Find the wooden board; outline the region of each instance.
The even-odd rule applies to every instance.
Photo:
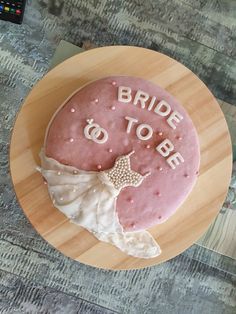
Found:
[[[219,211],[226,195],[231,175],[232,161],[231,144],[226,122],[218,104],[213,96],[204,84],[188,69],[174,60],[162,54],[142,48],[123,46],[115,46],[95,49],[80,54],[67,60],[48,73],[32,90],[19,113],[13,130],[10,151],[10,164],[13,183],[19,201],[25,213],[37,231],[52,245],[64,254],[85,264],[107,269],[129,269],[140,268],[157,264],[174,257],[182,252],[192,244],[202,235]],[[134,258],[126,255],[111,245],[100,242],[86,230],[70,223],[64,215],[54,208],[49,198],[46,187],[41,176],[35,169],[39,162],[38,154],[42,146],[46,128],[54,112],[61,104],[74,90],[90,81],[109,75],[129,75],[138,76],[151,81],[159,85],[176,97],[185,108],[191,117],[199,134],[201,150],[201,159],[200,174],[192,192],[181,208],[168,221],[149,230],[157,240],[162,249],[162,253],[159,257],[147,260]]]

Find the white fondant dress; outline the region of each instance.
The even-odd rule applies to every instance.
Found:
[[[116,208],[116,201],[121,189],[130,186],[136,187],[140,185],[147,175],[145,176],[131,170],[130,163],[130,157],[132,153],[117,158],[113,167],[109,170],[97,172],[91,171],[85,171],[69,166],[64,165],[53,159],[45,156],[44,151],[40,153],[41,161],[41,166],[40,171],[48,183],[48,187],[49,193],[55,207],[57,208],[75,223],[85,228],[96,236],[99,240],[113,244],[126,254],[141,258],[149,258],[157,256],[161,253],[160,247],[149,232],[145,231],[124,232],[117,215]]]

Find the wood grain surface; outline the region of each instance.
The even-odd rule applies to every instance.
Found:
[[[232,175],[231,182],[226,199],[220,212],[204,234],[196,243],[209,249],[230,257],[236,259],[236,228],[235,224],[236,218],[236,206],[235,202],[236,190],[235,184],[236,176],[236,168]],[[233,155],[235,162],[235,167],[236,165],[236,107],[219,99],[216,99],[226,119],[230,134],[233,150]],[[62,40],[56,50],[51,65],[52,68],[69,58],[85,50],[66,41]],[[90,48],[94,48],[93,43],[87,41],[86,46]]]
[[[230,185],[227,196],[220,212],[210,226],[207,231],[196,243],[209,249],[230,257],[236,260],[236,194],[236,107],[225,102],[218,100],[218,102],[224,114],[229,128],[233,150],[233,154],[234,160],[232,176]]]
[[[232,164],[231,147],[227,126],[222,113],[215,99],[205,86],[194,74],[181,64],[166,56],[146,49],[120,46],[118,47],[106,47],[92,50],[78,55],[66,61],[47,74],[36,86],[25,101],[16,121],[11,142],[10,159],[12,178],[18,199],[28,218],[39,233],[52,245],[66,255],[83,263],[103,268],[114,269],[126,269],[139,268],[160,263],[173,257],[182,252],[201,236],[220,209],[226,194],[230,178]],[[151,80],[164,88],[178,99],[189,113],[198,131],[201,148],[201,160],[200,175],[191,194],[174,216],[165,223],[149,230],[157,240],[163,251],[159,257],[147,260],[129,257],[111,245],[97,241],[89,232],[69,222],[51,203],[41,176],[35,169],[39,162],[38,154],[42,145],[46,127],[53,113],[63,101],[77,88],[92,80],[113,74],[138,76]],[[212,182],[217,183],[212,190]]]

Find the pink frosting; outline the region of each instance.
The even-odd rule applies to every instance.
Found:
[[[150,171],[151,175],[145,179],[139,187],[127,187],[120,192],[117,201],[117,209],[119,220],[125,230],[141,230],[165,221],[178,209],[192,189],[197,177],[200,159],[198,137],[192,121],[181,105],[166,91],[152,83],[139,78],[119,76],[121,77],[109,77],[95,81],[83,87],[66,102],[53,118],[49,127],[45,143],[45,151],[47,156],[55,159],[64,164],[73,166],[79,169],[97,171],[108,169],[112,167],[117,156],[127,154],[134,149],[135,153],[131,158],[131,165],[132,169],[142,174]],[[140,104],[118,102],[118,86],[129,86],[132,90],[132,96],[139,89],[160,100],[164,100],[168,102],[173,110],[177,111],[183,116],[183,120],[178,124],[175,130],[170,127],[166,118],[146,109],[142,109]],[[173,170],[166,161],[156,150],[156,146],[167,138],[175,145],[175,152],[180,152],[184,159],[184,163],[182,163]],[[92,119],[103,128],[107,130],[109,135],[108,141],[103,144],[98,144],[84,137],[84,129],[87,124],[86,119]],[[136,126],[142,123],[149,124],[153,129],[154,133],[151,139],[146,141],[139,140],[136,135]],[[132,129],[130,135],[126,132],[128,121],[124,120],[126,116],[133,117],[139,121]]]

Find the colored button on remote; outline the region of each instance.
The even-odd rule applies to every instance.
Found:
[[[27,0],[0,0],[0,20],[3,20],[15,23],[20,24],[22,23],[25,7]]]

